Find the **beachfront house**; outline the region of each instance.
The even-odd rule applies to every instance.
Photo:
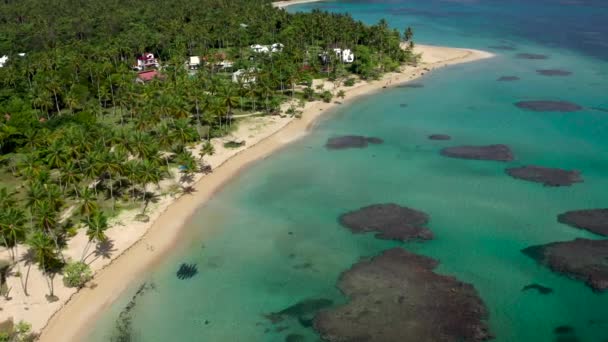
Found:
[[[201,61],[199,56],[191,56],[190,55],[188,63],[188,68],[191,70],[195,70],[199,68],[201,64]]]
[[[349,49],[334,48],[333,50],[337,58],[343,62],[344,63],[353,63],[355,57],[353,52]]]
[[[140,71],[137,76],[135,80],[136,83],[142,84],[147,83],[155,79],[160,79],[162,78],[160,74],[157,70],[151,69],[153,70]]]
[[[160,64],[157,58],[156,59],[153,53],[144,53],[137,58],[137,62],[136,63],[133,67],[134,70],[139,71],[144,71],[151,68],[159,68]]]
[[[237,83],[249,84],[257,82],[256,81],[255,72],[258,70],[254,68],[251,68],[247,70],[243,69],[240,69],[232,73],[232,82]]]
[[[283,49],[284,45],[280,43],[276,43],[269,45],[265,45],[255,44],[250,46],[251,50],[256,53],[270,53],[268,52],[274,53],[281,52]]]

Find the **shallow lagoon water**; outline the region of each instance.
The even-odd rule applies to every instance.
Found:
[[[308,341],[319,341],[316,334],[293,318],[273,325],[264,315],[284,309],[308,298],[328,298],[339,304],[345,300],[334,286],[339,274],[361,258],[398,245],[441,261],[437,271],[473,284],[490,311],[489,325],[497,341],[556,341],[555,327],[570,325],[579,341],[603,341],[608,339],[608,294],[596,294],[581,282],[553,273],[519,251],[528,246],[581,237],[600,238],[557,222],[556,215],[568,210],[608,206],[608,114],[591,107],[608,108],[608,50],[603,39],[590,39],[586,42],[573,41],[608,29],[596,20],[608,20],[608,7],[598,1],[581,1],[576,5],[560,6],[557,1],[433,1],[350,1],[309,4],[295,7],[289,11],[317,8],[351,12],[354,17],[372,23],[384,16],[392,26],[402,28],[410,22],[422,43],[489,49],[498,54],[495,59],[447,68],[417,80],[424,88],[392,88],[357,100],[323,119],[310,135],[245,171],[194,216],[189,227],[195,237],[179,245],[169,258],[135,284],[106,312],[87,340],[106,341],[114,334],[117,317],[143,281],[155,285],[138,298],[130,314],[134,341],[284,341],[289,334],[301,334]],[[338,215],[368,204],[394,202],[424,211],[432,217],[428,226],[435,234],[435,241],[402,243],[374,239],[373,235],[354,235],[337,223]],[[503,169],[530,164],[580,170],[585,182],[557,188],[510,178]],[[438,155],[442,147],[464,145],[509,144],[516,160],[508,163],[452,159]],[[323,147],[328,137],[349,134],[380,137],[385,143],[361,149],[329,151]],[[572,113],[526,111],[513,104],[525,100],[565,100],[581,105],[585,109]],[[190,279],[179,280],[176,273],[182,263],[196,264],[199,272]],[[566,77],[547,77],[536,73],[537,69],[565,69],[574,73]],[[550,294],[521,290],[532,282],[554,289]],[[516,53],[546,54],[549,60],[517,59]],[[431,134],[450,134],[451,141],[432,141],[426,137]],[[516,82],[496,82],[503,75],[519,76]],[[501,45],[515,46],[514,51],[487,48]]]

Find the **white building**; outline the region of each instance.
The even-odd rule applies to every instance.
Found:
[[[222,60],[221,62],[217,63],[217,66],[221,69],[225,69],[232,68],[233,66],[233,62],[228,60]]]
[[[281,52],[284,46],[283,44],[279,43],[275,43],[270,45],[265,45],[255,44],[250,46],[251,50],[256,53],[266,53],[273,52],[271,53]]]
[[[4,65],[8,62],[9,58],[9,57],[5,55],[1,57],[0,58],[0,68],[4,67]]]
[[[247,70],[244,69],[240,69],[232,73],[232,82],[237,83],[241,83],[246,84],[255,83],[256,81],[255,72],[258,71],[254,68],[251,68]]]
[[[199,68],[201,63],[200,61],[200,57],[198,56],[190,56],[189,59],[188,64],[188,68],[192,70],[194,70]]]
[[[353,52],[349,49],[345,49],[335,48],[333,50],[336,55],[336,57],[340,59],[343,63],[351,63],[353,62],[355,57]]]
[[[151,68],[157,68],[161,67],[159,62],[155,57],[153,53],[145,53],[143,54],[137,58],[137,64],[133,66],[133,69],[137,71],[142,71]]]

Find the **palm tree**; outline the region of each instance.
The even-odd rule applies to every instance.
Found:
[[[225,117],[230,118],[229,125],[231,124],[231,117],[232,109],[238,105],[239,101],[237,90],[232,84],[227,84],[220,88],[218,95],[220,102],[226,109]]]
[[[16,259],[18,244],[25,236],[25,216],[22,210],[18,208],[0,209],[0,234],[5,247],[9,249],[13,261]]]
[[[35,231],[29,238],[27,242],[32,252],[35,261],[39,264],[40,268],[47,277],[47,285],[49,289],[49,297],[54,297],[54,290],[53,281],[55,273],[58,269],[61,263],[60,262],[57,255],[58,253],[53,244],[53,241],[47,235],[40,231]]]
[[[83,251],[81,261],[84,262],[91,244],[94,242],[98,243],[105,242],[107,239],[105,232],[109,227],[106,215],[101,211],[96,211],[81,222],[87,227],[86,234],[88,238],[88,241]]]
[[[185,119],[179,119],[174,121],[173,130],[170,134],[173,140],[177,141],[179,143],[184,145],[197,139],[198,135],[195,129],[190,125],[189,120]]]
[[[68,187],[72,187],[76,196],[78,197],[78,192],[76,187],[81,181],[83,177],[81,170],[70,160],[61,168],[60,175],[60,182],[64,187],[64,193]]]
[[[158,184],[161,179],[161,173],[158,167],[152,163],[148,160],[144,160],[139,164],[138,177],[138,182],[142,187],[144,194],[144,198],[146,198],[147,188],[147,184],[151,183]],[[144,214],[148,204],[147,200],[142,210],[142,214]]]
[[[80,200],[79,213],[84,216],[89,216],[98,209],[97,198],[95,194],[91,190],[87,185],[80,192]]]

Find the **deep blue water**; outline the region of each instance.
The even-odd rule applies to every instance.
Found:
[[[139,298],[129,316],[135,341],[284,341],[287,334],[301,334],[309,341],[318,341],[316,334],[293,319],[274,326],[263,316],[309,298],[329,298],[339,303],[345,300],[334,286],[339,274],[361,258],[400,244],[352,234],[336,222],[341,213],[374,203],[395,202],[425,211],[431,215],[430,227],[437,237],[430,242],[402,244],[404,248],[440,260],[437,272],[454,276],[475,286],[490,312],[489,325],[497,341],[565,341],[553,333],[556,326],[571,325],[578,341],[608,341],[608,294],[596,294],[581,282],[553,273],[519,251],[528,246],[583,237],[595,239],[600,237],[557,223],[556,215],[570,209],[608,207],[608,113],[594,108],[608,109],[608,3],[597,1],[423,1],[345,1],[316,3],[291,7],[289,11],[319,9],[348,13],[370,24],[384,17],[395,28],[413,27],[420,43],[487,49],[498,54],[494,59],[442,69],[420,79],[425,88],[393,88],[355,101],[321,121],[312,134],[245,171],[194,216],[189,228],[201,237],[184,242],[164,263],[141,279],[110,308],[87,340],[104,341],[115,332],[117,318],[142,281],[155,286]],[[530,164],[580,170],[585,182],[558,189],[507,177],[503,168]],[[515,162],[503,163],[451,159],[439,156],[439,149],[452,144],[509,144],[516,156]],[[382,137],[386,143],[361,150],[327,151],[323,146],[328,136],[355,134]],[[573,113],[533,112],[516,108],[513,103],[524,100],[563,100],[579,104],[584,109]],[[198,273],[190,280],[179,280],[175,274],[181,263],[197,264]],[[572,76],[550,77],[537,74],[535,70],[555,68],[571,71]],[[533,282],[554,289],[548,296],[520,289]],[[428,141],[427,134],[446,133],[454,138],[449,142]],[[546,54],[547,60],[516,59],[518,53]],[[519,76],[519,82],[496,82],[503,75]],[[490,48],[502,45],[513,46],[513,52]]]

